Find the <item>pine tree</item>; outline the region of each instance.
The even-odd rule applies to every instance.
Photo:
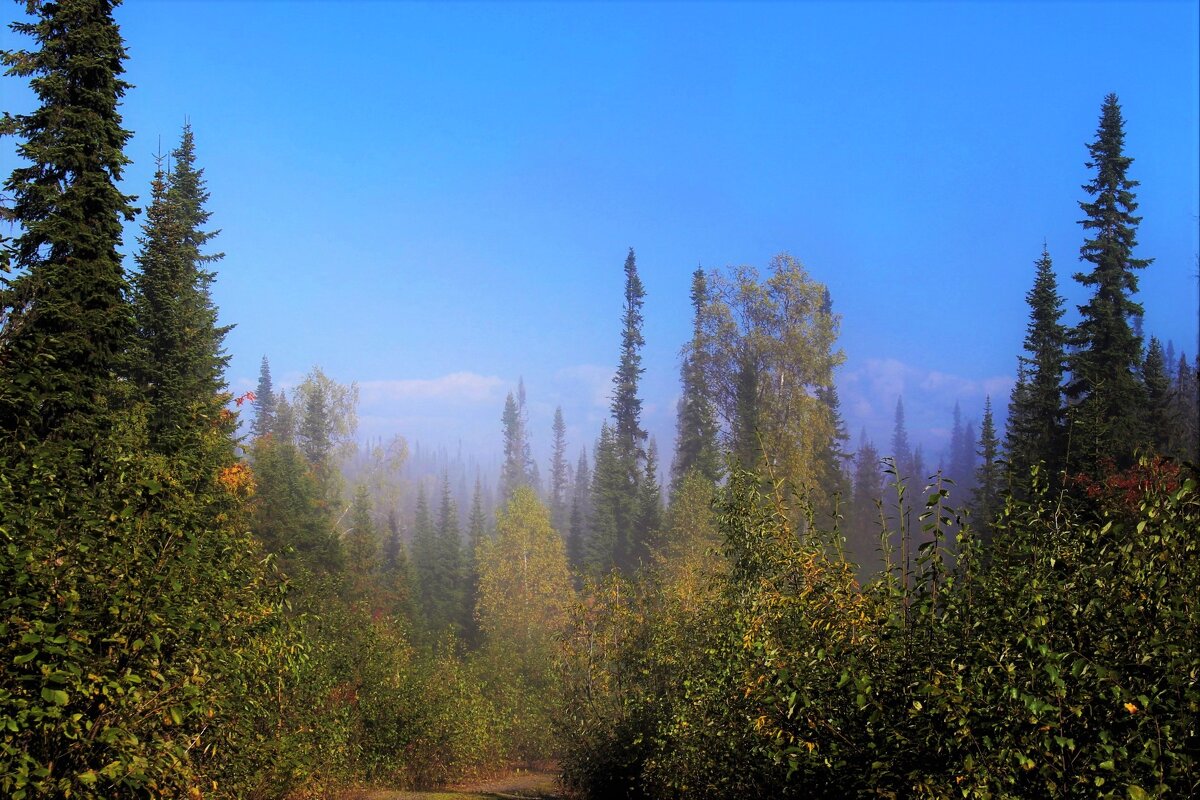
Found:
[[[1054,482],[1064,467],[1065,447],[1063,420],[1064,411],[1062,381],[1064,375],[1066,331],[1060,320],[1063,314],[1063,300],[1059,294],[1050,256],[1044,247],[1042,254],[1036,263],[1036,276],[1033,286],[1026,296],[1031,311],[1024,344],[1026,354],[1018,357],[1019,377],[1011,395],[1005,437],[1008,456],[1008,481],[1019,496],[1023,496],[1028,486],[1032,467],[1040,463],[1047,478]]]
[[[1122,466],[1131,463],[1134,449],[1145,440],[1141,410],[1145,402],[1145,390],[1138,378],[1143,347],[1130,322],[1143,314],[1142,306],[1132,299],[1137,290],[1136,270],[1146,267],[1152,260],[1133,257],[1140,217],[1134,216],[1137,206],[1133,189],[1139,184],[1126,176],[1133,159],[1124,154],[1124,123],[1116,95],[1106,96],[1095,141],[1088,146],[1090,160],[1086,166],[1096,171],[1094,179],[1082,187],[1094,200],[1079,202],[1086,218],[1080,222],[1088,236],[1081,248],[1081,259],[1093,265],[1089,273],[1076,273],[1075,280],[1096,290],[1088,303],[1079,307],[1081,322],[1071,331],[1070,342],[1075,348],[1069,360],[1071,376],[1065,391],[1072,402],[1069,458],[1074,471],[1092,472],[1107,458]]]
[[[251,438],[258,438],[273,432],[277,401],[274,393],[269,363],[267,357],[263,355],[260,367],[260,372],[253,405],[255,416],[251,428]]]
[[[11,76],[28,77],[39,104],[31,113],[4,117],[0,133],[19,136],[18,153],[28,164],[15,168],[3,186],[11,201],[10,215],[21,227],[12,241],[11,266],[20,272],[0,292],[0,431],[8,443],[65,435],[85,449],[95,446],[93,430],[106,425],[102,414],[125,394],[120,379],[129,373],[126,354],[133,334],[133,317],[125,296],[128,286],[119,254],[123,221],[133,220],[132,199],[117,188],[127,161],[122,149],[131,134],[123,128],[118,106],[128,86],[122,78],[125,49],[112,15],[113,3],[102,0],[67,0],[51,4],[37,4],[38,20],[12,23],[12,31],[34,38],[37,51],[6,51],[2,58]]]
[[[713,483],[720,479],[722,471],[717,439],[718,428],[712,396],[706,377],[705,359],[707,350],[705,320],[709,301],[707,283],[704,271],[698,267],[692,276],[691,299],[693,310],[693,334],[691,342],[684,349],[681,366],[681,393],[677,413],[677,437],[675,458],[672,467],[672,484],[673,492],[688,472],[694,470]]]
[[[567,533],[569,508],[567,495],[569,468],[566,459],[566,426],[560,405],[555,411],[553,426],[552,454],[550,468],[551,487],[550,496],[550,510],[553,527],[565,538]]]
[[[983,532],[985,542],[990,540],[992,524],[1000,508],[1001,472],[1004,466],[1000,459],[999,442],[997,435],[989,396],[985,400],[984,414],[981,426],[978,450],[980,462],[976,475],[976,485],[972,505],[972,509],[977,528]]]

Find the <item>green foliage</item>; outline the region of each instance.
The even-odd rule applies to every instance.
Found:
[[[215,275],[206,267],[222,255],[201,253],[201,248],[216,235],[200,230],[211,214],[203,207],[209,197],[203,178],[203,170],[195,167],[194,138],[189,124],[184,126],[179,147],[172,152],[172,166],[165,174],[160,163],[152,185],[152,199],[143,228],[142,250],[137,260],[142,272],[135,277],[133,299],[138,334],[135,349],[134,371],[152,406],[151,432],[154,445],[166,454],[183,455],[193,449],[197,418],[213,418],[220,412],[225,388],[224,370],[229,358],[223,351],[223,341],[230,328],[217,325],[217,313],[209,291]]]
[[[691,297],[693,312],[693,334],[691,342],[684,349],[681,365],[681,393],[677,413],[676,452],[672,467],[673,473],[673,491],[687,474],[694,469],[714,482],[720,478],[722,471],[721,457],[717,441],[718,427],[711,389],[707,382],[705,360],[708,349],[705,327],[705,316],[710,299],[704,270],[698,268],[693,274]]]
[[[1132,299],[1139,286],[1135,270],[1148,266],[1153,260],[1133,257],[1139,218],[1133,214],[1138,207],[1133,190],[1139,183],[1126,177],[1133,159],[1124,154],[1124,122],[1116,94],[1105,97],[1095,141],[1088,146],[1091,161],[1086,165],[1095,171],[1095,177],[1082,188],[1094,199],[1079,203],[1086,217],[1081,223],[1088,237],[1080,249],[1081,259],[1091,264],[1091,272],[1075,274],[1076,281],[1095,290],[1091,300],[1079,308],[1082,319],[1070,333],[1070,344],[1075,346],[1069,363],[1071,378],[1065,390],[1073,403],[1070,409],[1070,465],[1073,471],[1091,471],[1106,458],[1126,467],[1132,462],[1134,449],[1145,442],[1141,411],[1145,402],[1145,390],[1138,378],[1142,352],[1141,336],[1131,327],[1131,319],[1142,315],[1142,307]]]
[[[719,505],[727,568],[714,570],[711,592],[700,602],[681,603],[669,580],[638,585],[616,580],[591,589],[588,601],[577,610],[567,642],[569,697],[564,765],[566,781],[587,796],[966,797],[1088,796],[1095,797],[1191,796],[1200,790],[1200,688],[1200,544],[1194,535],[1200,516],[1196,477],[1169,462],[1156,461],[1094,481],[1084,478],[1067,499],[1050,495],[1036,470],[1029,501],[1011,500],[997,520],[995,547],[986,565],[969,528],[962,527],[941,483],[926,488],[919,546],[909,567],[858,589],[852,567],[831,556],[830,537],[809,526],[798,536],[776,490],[764,495],[759,477],[735,472]],[[948,530],[958,530],[956,566],[946,565]]]
[[[1050,257],[1045,247],[1036,265],[1035,283],[1026,296],[1031,311],[1024,344],[1026,354],[1018,357],[1019,377],[1011,395],[1005,436],[1008,483],[1020,497],[1028,492],[1028,477],[1034,465],[1043,464],[1041,473],[1056,482],[1065,465],[1064,415],[1062,382],[1064,376],[1066,331],[1061,323],[1063,299],[1059,295]]]
[[[0,431],[37,441],[55,434],[73,415],[83,415],[70,424],[106,425],[97,417],[120,392],[112,383],[127,370],[127,349],[133,330],[133,316],[123,296],[128,288],[119,253],[122,223],[134,217],[130,199],[116,188],[127,160],[122,149],[130,134],[122,128],[117,107],[128,86],[122,79],[125,49],[107,0],[67,0],[28,7],[38,18],[12,23],[14,32],[31,37],[38,49],[3,51],[3,61],[11,75],[29,78],[39,106],[27,115],[4,115],[0,134],[18,136],[17,153],[26,163],[13,170],[3,187],[12,200],[11,216],[21,227],[12,241],[12,267],[19,271],[0,294]]]
[[[242,729],[228,722],[253,703],[250,679],[260,661],[260,638],[271,639],[279,614],[278,595],[238,507],[248,487],[240,469],[189,471],[149,453],[145,417],[121,413],[89,459],[68,442],[50,441],[0,465],[0,525],[3,616],[0,620],[0,661],[6,665],[0,683],[0,788],[9,797],[63,796],[102,797],[154,794],[181,796],[227,770]]]
[[[495,538],[482,541],[479,553],[479,597],[476,611],[484,641],[480,659],[486,666],[489,692],[510,722],[506,734],[510,755],[525,760],[547,759],[555,753],[553,723],[560,700],[556,670],[557,638],[564,628],[567,609],[573,597],[563,540],[551,526],[549,514],[528,487],[518,488],[497,519]]]
[[[825,287],[811,277],[797,260],[784,253],[772,258],[768,275],[762,279],[753,267],[738,267],[731,275],[713,274],[709,282],[711,297],[705,312],[704,330],[706,382],[714,399],[715,408],[726,427],[729,445],[741,466],[785,481],[790,492],[809,493],[823,505],[827,505],[823,483],[836,459],[837,418],[830,393],[834,370],[844,357],[835,347],[839,320],[831,311]]]

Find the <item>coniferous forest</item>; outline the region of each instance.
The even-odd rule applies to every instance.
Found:
[[[1030,247],[1024,344],[1011,393],[954,413],[949,452],[938,464],[910,440],[902,397],[888,443],[848,431],[834,378],[843,361],[835,297],[797,258],[784,252],[757,268],[696,269],[690,281],[691,334],[680,355],[675,442],[657,442],[643,423],[645,320],[653,314],[634,249],[612,254],[623,287],[608,417],[586,442],[569,442],[563,408],[554,414],[549,461],[537,463],[524,382],[495,409],[501,464],[494,476],[473,456],[357,437],[358,390],[315,367],[294,387],[277,386],[265,355],[255,391],[235,394],[227,382],[226,334],[212,297],[221,262],[204,165],[202,124],[182,126],[135,205],[120,187],[129,159],[121,112],[127,55],[110,0],[31,1],[3,62],[37,97],[35,110],[2,118],[23,162],[5,178],[0,329],[0,796],[22,798],[352,798],[377,789],[428,789],[530,768],[556,772],[564,798],[1189,797],[1200,795],[1200,384],[1197,359],[1156,338],[1154,310],[1138,303],[1138,276],[1156,267],[1138,248],[1138,182],[1119,97],[1099,97],[1096,129],[1078,131],[1090,179],[1079,193],[1079,284],[1091,298],[1074,313],[1060,293],[1058,269],[1078,255]]]

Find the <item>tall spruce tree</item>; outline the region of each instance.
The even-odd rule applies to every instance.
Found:
[[[672,469],[672,489],[676,488],[688,472],[694,470],[707,480],[715,483],[722,475],[721,458],[717,443],[718,428],[712,394],[707,381],[704,361],[707,351],[705,321],[709,301],[707,283],[704,271],[698,267],[693,274],[691,297],[693,312],[693,334],[691,342],[684,348],[681,366],[681,395],[678,406],[676,451]]]
[[[1172,437],[1171,402],[1171,381],[1168,374],[1162,345],[1158,338],[1151,336],[1142,368],[1142,376],[1146,393],[1146,404],[1143,410],[1143,425],[1147,435],[1147,443],[1155,453],[1168,454]]]
[[[211,214],[204,207],[209,197],[201,169],[196,169],[194,137],[190,125],[185,125],[179,146],[171,153],[171,168],[163,173],[161,160],[154,181],[138,261],[141,270],[134,280],[134,301],[139,343],[135,369],[151,402],[151,434],[160,448],[169,453],[190,453],[196,436],[217,415],[225,399],[224,371],[228,361],[223,343],[230,326],[219,326],[210,288],[215,276],[207,267],[223,256],[203,252],[204,247],[217,233],[203,230]]]
[[[267,356],[263,355],[253,406],[255,414],[251,429],[251,436],[256,439],[273,432],[277,401],[273,387],[271,372]]]
[[[1175,371],[1170,403],[1172,430],[1170,450],[1171,454],[1177,457],[1195,462],[1200,455],[1200,392],[1198,392],[1197,369],[1191,366],[1185,353],[1180,355]]]
[[[1008,483],[1019,497],[1027,492],[1032,466],[1040,464],[1049,481],[1056,482],[1064,466],[1065,444],[1063,390],[1062,386],[1066,356],[1066,330],[1060,321],[1063,314],[1063,300],[1059,294],[1050,256],[1045,247],[1036,263],[1035,282],[1026,297],[1031,311],[1024,342],[1025,355],[1018,356],[1018,380],[1011,394],[1005,439],[1008,458]]]
[[[644,290],[638,274],[634,250],[630,248],[624,267],[625,282],[620,360],[613,380],[612,425],[603,431],[595,452],[592,534],[590,543],[593,553],[592,564],[603,572],[613,566],[630,575],[649,552],[649,531],[644,528],[642,484],[645,478],[645,443],[647,435],[641,424],[642,402],[638,394],[639,381],[643,372],[641,352],[644,341],[641,330]]]
[[[1135,448],[1146,440],[1141,410],[1145,403],[1145,391],[1139,377],[1143,345],[1131,322],[1143,314],[1142,306],[1132,299],[1138,288],[1137,270],[1151,264],[1151,259],[1135,258],[1136,230],[1141,218],[1133,215],[1138,206],[1133,190],[1139,183],[1126,177],[1133,159],[1124,153],[1124,122],[1116,94],[1109,94],[1104,101],[1095,141],[1089,145],[1088,169],[1095,169],[1095,177],[1082,188],[1094,199],[1079,202],[1086,218],[1080,221],[1087,237],[1080,251],[1080,259],[1091,264],[1091,271],[1076,273],[1075,280],[1095,290],[1091,299],[1079,308],[1081,319],[1069,336],[1074,349],[1069,359],[1070,379],[1065,389],[1073,404],[1070,410],[1069,462],[1073,470],[1093,473],[1104,460],[1111,459],[1119,466],[1130,463]]]
[[[860,437],[860,445],[856,455],[852,502],[850,508],[847,542],[849,554],[860,567],[859,574],[865,576],[878,570],[879,560],[877,553],[880,533],[878,504],[883,499],[883,482],[880,470],[880,453],[868,438],[864,428]]]
[[[982,532],[985,543],[990,541],[992,525],[1000,508],[1001,476],[1003,465],[1000,456],[1000,445],[995,426],[990,397],[986,399],[981,427],[978,450],[980,461],[976,475],[976,485],[973,498],[972,509],[977,528]]]
[[[570,530],[567,540],[567,558],[572,569],[577,572],[583,569],[587,553],[586,543],[588,539],[592,482],[586,448],[582,448],[575,470],[570,515]]]
[[[556,531],[565,538],[568,532],[569,514],[568,490],[569,468],[566,458],[566,425],[563,417],[561,405],[555,411],[552,429],[552,450],[550,468],[550,511],[552,524]]]
[[[908,435],[904,407],[902,397],[898,397],[895,408],[893,433],[891,441],[892,455],[900,478],[919,479],[914,473],[913,454]]]
[[[33,51],[5,51],[2,58],[11,75],[29,78],[39,106],[28,114],[6,115],[0,125],[0,134],[18,136],[17,154],[27,163],[14,169],[3,188],[12,201],[10,215],[21,227],[12,242],[11,266],[19,272],[0,292],[0,431],[8,443],[65,435],[85,449],[93,445],[91,432],[109,407],[125,393],[120,379],[128,374],[127,353],[133,332],[133,317],[125,296],[128,287],[119,252],[123,222],[133,219],[132,199],[116,188],[128,161],[122,150],[130,135],[123,127],[118,105],[129,85],[122,79],[125,49],[108,0],[67,0],[35,6],[40,16],[33,21],[12,23],[13,32],[31,37],[39,47]]]

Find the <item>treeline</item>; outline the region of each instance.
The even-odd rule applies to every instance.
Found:
[[[4,56],[13,74],[30,78],[39,108],[4,120],[26,162],[6,182],[18,233],[7,245],[0,331],[0,791],[11,797],[317,797],[360,784],[434,785],[501,766],[558,758],[567,788],[584,796],[1011,796],[1195,794],[1198,786],[1197,501],[1194,470],[1175,460],[1196,458],[1196,369],[1152,339],[1143,347],[1136,293],[1136,207],[1117,98],[1106,98],[1091,155],[1081,281],[1096,293],[1067,328],[1048,253],[1037,262],[1028,333],[1003,433],[987,400],[977,429],[956,407],[951,450],[938,468],[909,443],[900,397],[888,459],[866,439],[851,453],[836,389],[838,319],[827,290],[785,253],[765,269],[697,270],[692,279],[693,328],[679,365],[682,390],[670,470],[640,421],[644,290],[632,248],[624,261],[624,300],[610,417],[576,459],[559,409],[545,471],[532,459],[523,383],[498,411],[504,459],[495,495],[469,459],[409,452],[404,439],[355,444],[357,391],[314,369],[291,391],[276,389],[265,357],[256,392],[232,399],[224,382],[226,328],[217,325],[205,182],[190,127],[155,174],[133,271],[117,253],[132,201],[118,190],[128,134],[121,126],[123,43],[104,0],[62,0],[15,27],[38,47]],[[254,411],[246,438],[236,436],[246,402]]]

